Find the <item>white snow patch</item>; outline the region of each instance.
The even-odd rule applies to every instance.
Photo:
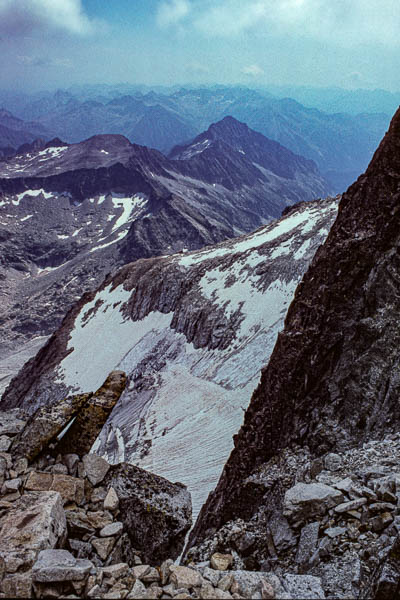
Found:
[[[33,217],[35,215],[31,214],[29,215],[28,215],[20,219],[20,223],[21,222],[25,221]]]
[[[24,198],[26,194],[27,195],[35,197],[39,196],[41,194],[47,199],[53,197],[55,193],[51,192],[46,192],[46,191],[42,189],[37,189],[39,190],[27,190],[17,195],[17,200],[12,200],[12,203],[16,206],[18,206],[22,198]]]
[[[104,248],[113,244],[119,241],[125,237],[128,233],[128,229],[118,233],[116,238],[115,238],[110,241],[92,248],[89,252],[92,253],[100,249]],[[101,241],[106,238],[102,238],[102,239],[98,241]]]
[[[59,378],[64,384],[86,392],[95,391],[103,382],[107,374],[117,366],[127,352],[145,335],[153,329],[157,330],[169,327],[172,315],[153,312],[140,321],[134,322],[124,317],[121,312],[121,308],[134,292],[125,290],[122,285],[112,290],[112,283],[104,289],[97,293],[93,300],[85,306],[77,317],[68,344],[68,349],[74,349],[60,364],[58,371]],[[102,303],[95,315],[88,312],[100,301]]]
[[[122,226],[126,224],[130,220],[131,214],[134,209],[140,209],[144,207],[147,203],[147,199],[142,195],[136,195],[132,197],[124,197],[114,194],[112,200],[115,209],[123,208],[123,212],[117,219],[114,225],[113,224],[112,233],[118,229]]]
[[[57,234],[57,237],[60,239],[68,239],[70,236],[69,235]]]
[[[80,231],[82,230],[82,227],[78,229],[73,232],[72,237],[73,237],[77,236]]]

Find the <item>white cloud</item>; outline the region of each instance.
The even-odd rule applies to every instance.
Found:
[[[400,15],[399,0],[245,0],[218,0],[192,0],[190,7],[187,0],[165,0],[159,7],[158,22],[167,25],[179,24],[186,17],[185,24],[202,33],[206,36],[229,37],[253,31],[268,35],[293,35],[305,37],[329,44],[333,43],[345,46],[356,44],[375,43],[382,45],[399,45]]]
[[[256,64],[252,64],[242,68],[241,72],[246,75],[248,75],[252,77],[256,77],[260,76],[264,74],[264,70],[258,65]]]
[[[13,37],[24,36],[33,32],[52,29],[65,31],[73,34],[84,35],[92,32],[94,24],[85,13],[83,9],[81,0],[0,0],[0,32],[8,37]]]
[[[169,1],[164,1],[159,4],[157,14],[157,21],[158,25],[162,27],[166,27],[180,23],[183,19],[189,15],[190,11],[190,5],[188,0],[167,0]]]

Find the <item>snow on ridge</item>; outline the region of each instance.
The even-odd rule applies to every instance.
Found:
[[[121,309],[133,292],[125,290],[122,285],[113,289],[111,284],[98,292],[90,303],[85,305],[77,317],[68,344],[68,349],[74,349],[71,353],[63,359],[58,368],[58,378],[66,385],[83,392],[95,391],[103,382],[107,374],[122,360],[124,356],[148,331],[169,326],[172,316],[159,313],[152,313],[137,323],[122,316]],[[98,302],[100,305],[97,311],[91,313],[95,307]]]
[[[254,249],[268,242],[274,241],[281,236],[289,233],[301,225],[303,233],[311,231],[323,214],[335,209],[334,201],[327,206],[317,206],[313,203],[306,204],[302,211],[297,211],[269,224],[264,226],[253,233],[240,237],[238,241],[234,240],[221,243],[215,248],[211,250],[206,248],[198,251],[193,252],[184,257],[180,258],[179,264],[186,267],[209,259],[243,252],[247,250]]]
[[[26,190],[23,192],[19,194],[17,194],[17,200],[12,200],[12,204],[16,206],[18,206],[21,200],[27,195],[35,197],[39,196],[41,193],[47,200],[55,195],[57,195],[53,192],[47,192],[42,188],[38,189],[32,190]]]

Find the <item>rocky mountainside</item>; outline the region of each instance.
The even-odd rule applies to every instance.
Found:
[[[0,95],[5,107],[17,107],[20,118],[38,121],[61,138],[71,142],[77,142],[95,134],[109,133],[126,135],[132,142],[152,146],[166,153],[177,144],[182,144],[209,127],[213,123],[231,115],[269,138],[278,142],[292,151],[315,161],[322,173],[329,174],[336,191],[342,192],[364,171],[390,120],[384,109],[368,111],[379,114],[356,115],[341,113],[327,114],[318,109],[317,103],[307,107],[290,98],[277,98],[263,91],[250,90],[244,87],[224,87],[171,90],[143,93],[132,86],[110,88],[99,85],[97,90],[83,88],[43,95],[39,98],[16,98]]]
[[[9,111],[0,108],[0,157],[6,157],[13,156],[21,145],[25,143],[30,143],[38,138],[49,139],[51,135],[46,127],[36,122],[26,122],[16,117]]]
[[[192,253],[185,253],[138,261],[124,267],[113,276],[108,277],[98,290],[84,296],[66,317],[61,327],[38,354],[11,383],[2,400],[2,408],[21,407],[30,412],[63,399],[69,390],[90,392],[98,388],[106,373],[116,368],[128,373],[129,384],[94,445],[95,451],[111,462],[128,461],[174,481],[182,481],[192,493],[194,513],[198,512],[208,493],[216,483],[223,465],[232,447],[232,435],[239,429],[247,402],[259,379],[260,370],[268,359],[297,285],[319,245],[323,242],[336,215],[337,198],[302,203],[287,209],[287,214],[279,220],[246,236]],[[76,448],[77,440],[67,451]]]
[[[210,179],[206,163],[202,169],[183,160],[170,160],[157,151],[131,144],[124,136],[94,136],[82,143],[69,145],[57,139],[48,142],[38,141],[23,148],[24,152],[0,164],[0,292],[2,300],[0,370],[4,384],[26,359],[30,340],[36,346],[57,327],[68,308],[87,290],[96,288],[110,271],[139,258],[172,253],[184,249],[196,249],[251,230],[279,215],[284,207],[297,201],[325,195],[329,188],[312,163],[289,153],[293,167],[290,177],[278,176],[224,145],[213,149],[209,159],[219,166]],[[269,159],[260,152],[260,163]],[[15,351],[22,346],[24,351],[16,357]],[[246,126],[237,124],[248,136]],[[224,154],[229,150],[229,161]]]
[[[327,501],[322,488],[314,495],[313,481],[323,468],[332,452],[337,452],[336,467],[331,462],[327,470],[338,470],[345,455],[361,455],[359,470],[347,472],[356,489],[350,497],[355,503],[335,508],[336,515],[345,514],[347,532],[353,528],[351,552],[356,552],[356,561],[368,576],[376,576],[389,595],[375,595],[366,593],[366,597],[395,598],[400,575],[395,563],[395,548],[389,552],[397,534],[399,523],[390,530],[398,500],[397,459],[389,454],[389,463],[372,448],[394,445],[399,429],[398,397],[399,393],[398,363],[399,359],[399,266],[398,262],[400,179],[400,109],[366,171],[341,199],[338,217],[324,245],[320,248],[297,290],[269,363],[253,396],[242,427],[235,439],[235,446],[217,486],[202,511],[192,536],[192,544],[210,537],[225,524],[237,518],[263,520],[264,524],[287,517],[292,522],[288,532],[295,546],[299,541],[299,527],[311,524],[319,514],[327,517],[318,521],[324,529],[329,525],[333,507],[342,499]],[[372,539],[383,533],[378,556],[369,563],[370,554],[359,554],[364,524],[375,515],[379,517]],[[362,448],[370,448],[371,466],[375,473],[365,471],[368,464],[362,464]],[[341,480],[322,472],[317,481],[337,484]],[[373,478],[375,497],[366,489],[361,489],[357,479],[363,484]],[[331,575],[335,560],[340,562],[340,551],[328,558]],[[296,479],[306,484],[303,490],[290,490]],[[347,570],[349,556],[341,558],[342,569]],[[305,473],[301,474],[299,462],[305,457]],[[301,506],[309,506],[309,512],[299,513]],[[382,486],[389,485],[386,496]],[[312,574],[314,565],[307,566]]]

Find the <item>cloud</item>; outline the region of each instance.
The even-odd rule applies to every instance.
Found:
[[[37,32],[56,30],[78,35],[85,35],[91,33],[94,29],[94,24],[84,12],[81,0],[0,0],[0,35],[10,38],[21,37]]]
[[[68,58],[64,58],[48,57],[38,56],[18,55],[17,60],[18,64],[25,66],[32,67],[42,67],[47,68],[51,67],[64,68],[73,68],[73,62]]]
[[[156,16],[158,25],[162,27],[166,27],[180,23],[183,19],[189,15],[191,7],[188,0],[170,0],[168,1],[164,1],[159,4],[157,14]]]
[[[244,67],[241,70],[242,73],[249,76],[253,77],[257,77],[263,75],[264,71],[260,66],[256,64],[252,64]]]
[[[400,13],[398,0],[306,0],[229,0],[191,0],[191,4],[186,0],[164,0],[159,7],[158,18],[159,22],[169,26],[178,25],[185,19],[185,26],[201,33],[207,37],[231,37],[252,32],[264,35],[294,35],[299,37],[317,40],[321,43],[347,45],[376,43],[382,45],[399,45]]]

